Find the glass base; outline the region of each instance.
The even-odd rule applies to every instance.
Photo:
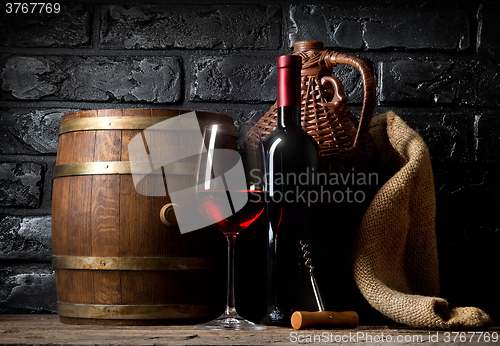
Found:
[[[237,314],[235,310],[232,312],[226,312],[216,319],[206,323],[198,324],[194,326],[195,329],[206,330],[266,330],[267,328],[265,325],[257,324],[247,320]]]

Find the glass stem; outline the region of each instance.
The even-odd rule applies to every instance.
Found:
[[[234,251],[236,236],[232,235],[227,235],[228,251],[228,264],[227,287],[227,295],[226,310],[225,314],[228,315],[232,314],[236,314],[235,304],[234,283]]]

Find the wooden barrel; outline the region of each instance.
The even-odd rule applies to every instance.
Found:
[[[219,315],[224,309],[226,289],[225,270],[227,251],[225,239],[220,231],[210,227],[181,235],[176,224],[167,226],[160,220],[160,212],[163,206],[171,201],[168,196],[150,197],[137,193],[130,172],[128,145],[131,139],[153,124],[187,112],[183,110],[138,109],[80,111],[64,115],[61,125],[58,150],[53,182],[52,220],[53,264],[55,272],[58,300],[57,307],[61,322],[80,324],[145,325],[187,323],[210,319]],[[231,117],[209,112],[196,112],[200,125],[219,123],[234,127]],[[181,172],[164,172],[181,181],[186,179],[194,181],[194,175]],[[179,148],[179,141],[170,139],[168,143],[154,143],[163,146],[165,150],[174,151]]]

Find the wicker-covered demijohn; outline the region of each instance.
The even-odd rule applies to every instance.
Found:
[[[376,99],[374,78],[371,70],[364,61],[354,57],[332,51],[325,50],[322,41],[296,41],[294,45],[294,54],[302,57],[301,87],[302,103],[301,108],[302,128],[315,139],[319,146],[323,170],[330,171],[347,169],[347,166],[366,166],[373,156],[373,147],[368,132],[368,127],[373,114]],[[345,64],[353,66],[360,72],[363,83],[364,97],[361,113],[359,119],[354,116],[346,106],[348,100],[344,92],[344,88],[340,80],[332,75],[332,68],[338,64]],[[262,139],[272,132],[276,126],[277,107],[275,103],[270,109],[254,126],[245,136],[244,143],[256,138],[259,132]]]

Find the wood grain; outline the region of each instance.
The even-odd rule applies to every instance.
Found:
[[[412,329],[403,327],[373,326],[362,325],[352,329],[315,329],[296,331],[291,328],[279,327],[269,327],[264,331],[224,331],[194,330],[192,325],[179,325],[152,327],[116,327],[91,325],[83,326],[75,326],[60,324],[56,315],[36,315],[0,315],[0,338],[2,345],[31,345],[35,344],[66,345],[81,345],[85,344],[102,346],[117,345],[264,345],[276,345],[315,344],[314,340],[325,341],[319,344],[342,345],[359,345],[372,344],[369,339],[380,339],[383,334],[385,340],[392,340],[389,344],[393,346],[400,346],[414,344],[442,346],[451,344],[447,340],[449,335],[439,331]],[[476,345],[480,332],[474,335],[470,332],[467,341],[452,343],[457,346]],[[489,337],[500,334],[500,326],[494,326],[481,333],[489,333]],[[326,333],[328,340],[321,339]],[[492,341],[486,344],[497,345]],[[472,343],[468,342],[472,335]],[[433,336],[432,342],[428,339]]]

